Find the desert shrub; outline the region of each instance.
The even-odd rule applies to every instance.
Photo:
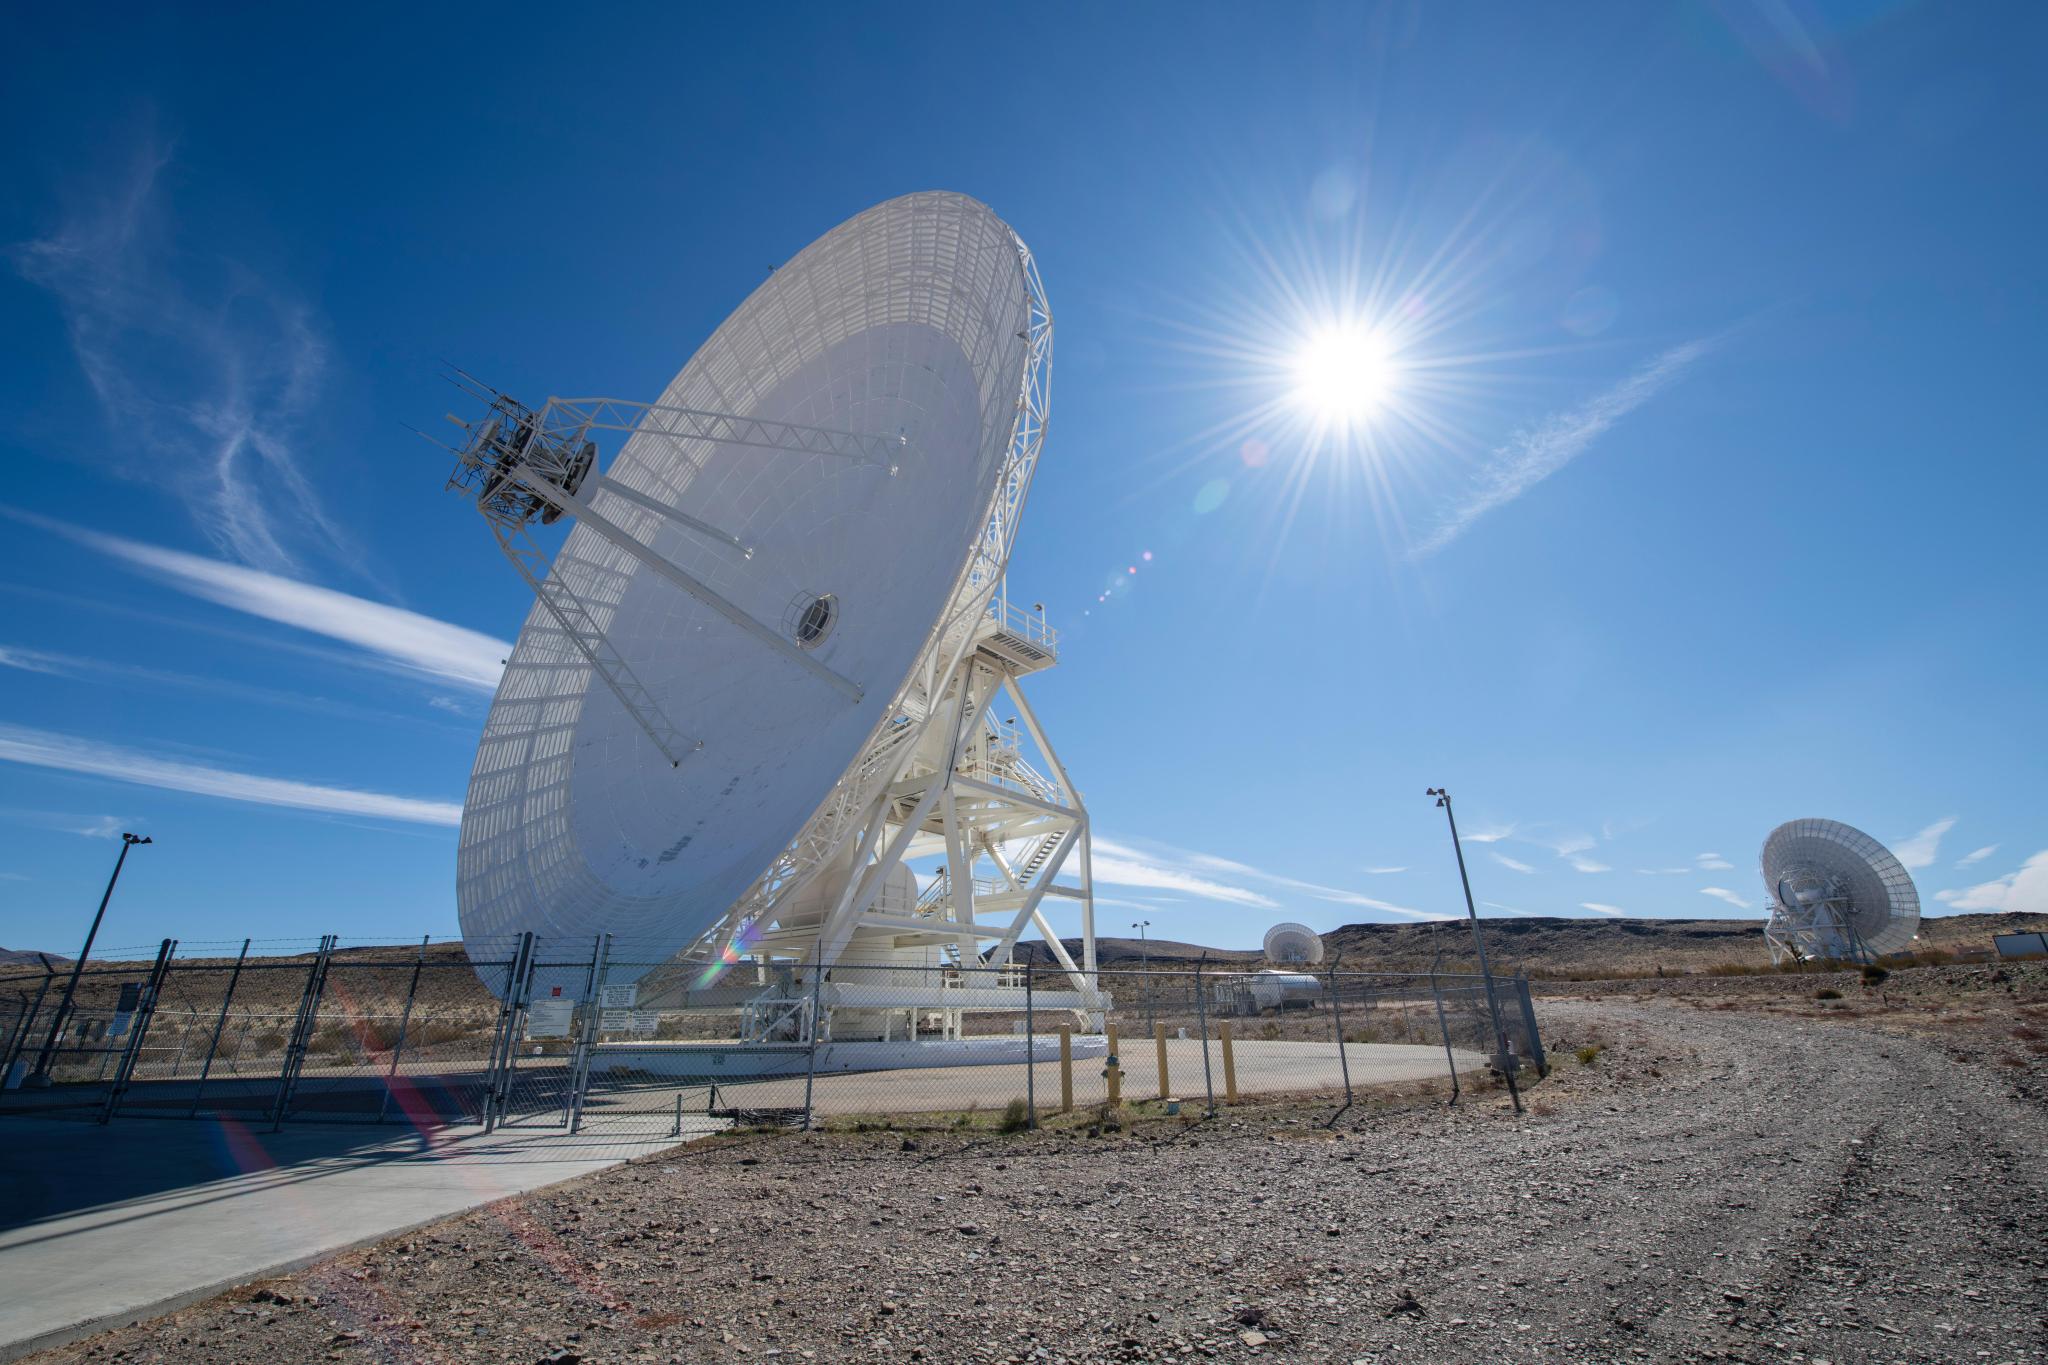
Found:
[[[1592,1065],[1606,1048],[1600,1044],[1589,1044],[1579,1047],[1574,1054],[1580,1065]]]
[[[1864,987],[1868,989],[1879,987],[1887,980],[1890,974],[1889,970],[1875,963],[1864,964],[1861,972],[1861,976]]]
[[[1842,993],[1834,988],[1821,988],[1814,993],[1814,999],[1823,1001],[1832,1000],[1839,1000],[1843,998]]]
[[[1012,1133],[1024,1130],[1029,1126],[1030,1115],[1025,1099],[1021,1096],[1012,1098],[1005,1107],[999,1123],[999,1132]]]

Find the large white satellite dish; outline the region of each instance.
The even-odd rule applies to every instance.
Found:
[[[1764,933],[1775,963],[1786,958],[1863,961],[1906,949],[1917,935],[1920,912],[1918,892],[1907,870],[1888,849],[1872,837],[1839,821],[1801,818],[1779,826],[1766,838],[1759,868],[1773,901]]]
[[[1048,892],[1083,900],[1085,964],[1072,963],[1047,932],[1076,992],[1092,992],[1093,940],[1085,813],[1015,683],[1056,660],[1056,633],[999,589],[1044,436],[1052,320],[1029,250],[988,207],[957,193],[919,193],[886,202],[833,229],[770,276],[710,338],[654,403],[553,398],[536,410],[476,385],[491,410],[467,427],[452,485],[470,495],[536,596],[487,718],[463,811],[457,897],[465,940],[501,946],[509,934],[581,942],[613,935],[612,980],[677,959],[712,964],[1005,961]],[[903,860],[943,852],[944,880],[919,896]],[[535,534],[565,512],[577,525],[550,558]],[[741,972],[705,985],[687,1005],[750,989]],[[1079,887],[1054,886],[1075,847],[1081,848]],[[1026,728],[991,715],[998,695],[1009,695]],[[624,438],[599,473],[599,441]],[[1051,772],[1042,774],[1024,754],[1027,736]],[[1007,884],[973,874],[993,858]]]
[[[1307,926],[1292,922],[1282,922],[1269,929],[1263,940],[1263,954],[1268,961],[1277,964],[1311,965],[1322,962],[1324,955],[1324,945],[1320,936]]]

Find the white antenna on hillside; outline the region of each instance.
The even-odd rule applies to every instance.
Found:
[[[1018,683],[1056,662],[1057,632],[1007,599],[1004,573],[1042,446],[1048,410],[1052,319],[1031,253],[988,207],[957,193],[918,193],[886,202],[833,229],[764,281],[654,402],[552,398],[536,409],[463,378],[489,410],[466,428],[451,486],[472,496],[503,551],[536,595],[487,718],[462,815],[457,900],[467,942],[525,932],[556,941],[618,935],[607,980],[628,981],[664,962],[689,962],[674,1008],[735,1009],[802,994],[804,1032],[822,1038],[854,999],[828,976],[841,963],[930,969],[869,978],[850,1017],[939,1010],[954,1035],[963,1011],[1021,1009],[1022,985],[945,991],[945,968],[1006,965],[1027,928],[1042,933],[1061,975],[1038,986],[1036,1005],[1099,1020],[1088,816]],[[1079,901],[1082,952],[1076,963],[1044,917],[1046,896]],[[576,525],[550,557],[534,534],[565,513]],[[908,860],[942,857],[944,871],[920,894]],[[609,432],[618,446],[600,471],[597,441]]]
[[[1865,833],[1835,820],[1801,819],[1782,824],[1771,833],[1762,848],[1760,872],[1773,900],[1764,934],[1775,964],[1787,958],[1866,961],[1904,949],[1916,938],[1921,909],[1917,890],[1907,870],[1887,848]]]
[[[1324,955],[1324,945],[1321,937],[1305,925],[1292,922],[1283,922],[1269,929],[1263,940],[1263,954],[1268,961],[1277,965],[1312,965],[1322,962]]]

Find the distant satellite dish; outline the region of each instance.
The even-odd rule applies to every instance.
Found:
[[[1916,936],[1921,911],[1917,889],[1903,864],[1877,840],[1839,821],[1802,818],[1779,826],[1768,836],[1761,853],[1761,874],[1773,900],[1765,935],[1775,963],[1790,958],[1865,961],[1905,949]]]
[[[1312,929],[1298,923],[1288,922],[1273,926],[1265,936],[1263,946],[1264,957],[1275,964],[1312,965],[1322,961],[1325,947],[1320,937]]]

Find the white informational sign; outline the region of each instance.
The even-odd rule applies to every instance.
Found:
[[[526,1036],[530,1039],[567,1037],[570,1032],[576,1002],[572,999],[557,997],[545,997],[531,1001],[527,1013]]]
[[[603,1033],[621,1033],[631,1031],[635,1011],[624,1009],[606,1009],[601,1012],[599,1029]]]
[[[637,983],[609,984],[600,987],[600,1006],[606,1010],[625,1010],[633,1008],[637,1003]]]
[[[659,1022],[659,1012],[652,1010],[635,1010],[631,1012],[629,1032],[638,1037],[653,1037],[657,1033]]]

